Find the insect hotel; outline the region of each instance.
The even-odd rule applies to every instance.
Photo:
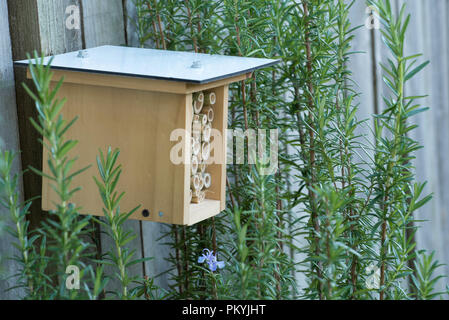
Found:
[[[96,159],[100,149],[104,150],[109,147],[120,149],[119,161],[124,169],[117,189],[127,192],[121,203],[122,212],[141,206],[130,218],[134,219],[182,225],[192,225],[216,215],[225,209],[226,195],[226,137],[229,84],[247,79],[257,69],[275,64],[275,60],[224,56],[111,46],[103,46],[78,52],[56,55],[52,63],[54,85],[64,76],[64,82],[58,93],[60,99],[65,97],[67,101],[62,112],[66,121],[78,117],[78,121],[66,134],[66,138],[80,141],[70,157],[78,157],[75,170],[91,165],[89,170],[74,179],[73,184],[83,189],[74,195],[73,201],[82,208],[83,214],[102,215],[103,206],[93,176],[97,176]],[[56,196],[48,180],[44,178],[42,189],[42,208],[47,211],[51,209]],[[43,160],[43,171],[48,173],[47,156],[44,151]],[[28,65],[29,61],[18,61],[17,65]]]

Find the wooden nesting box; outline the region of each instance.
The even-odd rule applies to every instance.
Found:
[[[230,83],[247,79],[254,70],[275,64],[278,60],[246,58],[110,46],[103,46],[79,52],[74,52],[55,56],[52,65],[55,82],[64,77],[64,83],[59,92],[59,97],[68,99],[62,112],[65,119],[79,118],[75,125],[66,133],[66,138],[80,141],[71,156],[79,156],[75,170],[92,164],[88,171],[74,179],[73,186],[81,186],[82,190],[74,196],[73,202],[82,207],[83,214],[102,215],[103,205],[92,176],[98,176],[96,162],[99,148],[104,151],[109,147],[120,149],[119,163],[124,167],[118,190],[127,192],[120,205],[123,212],[141,205],[131,218],[172,224],[191,225],[216,215],[225,209],[226,195],[226,136],[228,105],[228,87]],[[199,204],[191,203],[191,160],[174,163],[171,158],[175,145],[187,151],[184,160],[190,158],[193,111],[193,96],[199,92],[214,92],[216,96],[215,115],[211,126],[220,132],[222,139],[214,150],[214,162],[208,163],[208,172],[211,178],[211,185],[206,194],[206,199]],[[42,194],[42,208],[47,211],[51,210],[57,198],[47,179],[43,179]],[[47,155],[44,151],[43,158],[43,171],[48,172]],[[173,132],[183,132],[173,142]],[[17,65],[28,65],[29,61],[18,61]]]

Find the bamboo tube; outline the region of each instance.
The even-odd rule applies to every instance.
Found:
[[[202,127],[203,126],[207,125],[208,121],[208,118],[206,114],[200,114],[199,116]]]
[[[198,157],[201,150],[201,144],[199,140],[193,137],[192,138],[192,154],[195,156],[197,156],[197,160],[199,160]]]
[[[200,192],[200,193],[196,198],[195,195],[192,199],[192,202],[198,204],[204,201],[205,199],[205,192]]]
[[[216,94],[214,92],[210,92],[205,94],[205,98],[204,103],[207,105],[215,105],[216,103]]]
[[[203,174],[204,188],[209,189],[211,186],[212,182],[211,175],[209,173],[205,173]]]
[[[204,179],[203,175],[199,174],[198,174],[200,181],[200,185],[199,190],[203,190],[205,185],[204,180]]]
[[[192,134],[193,138],[198,139],[198,140],[202,138],[201,137],[202,126],[200,122],[195,121],[192,126]]]
[[[192,136],[191,138],[191,143],[190,141],[191,145],[191,154],[194,155],[195,155],[194,150],[195,140]]]
[[[196,99],[193,103],[194,113],[196,114],[200,114],[203,108],[204,104],[204,103],[197,100]]]
[[[193,194],[193,192],[191,188],[190,190],[189,199],[189,203],[192,202]]]
[[[201,201],[199,197],[194,197],[196,196],[192,197],[192,201],[191,202],[195,204],[199,204]]]
[[[201,184],[201,180],[199,175],[197,174],[191,177],[191,186],[193,190],[201,190],[200,188]]]
[[[208,121],[210,123],[212,123],[214,119],[215,113],[214,115],[214,110],[211,106],[207,106],[202,109],[201,113],[207,115]]]
[[[207,125],[203,126],[202,131],[202,141],[206,142],[210,142],[211,134],[211,127],[208,123]]]
[[[210,144],[207,142],[203,142],[202,147],[201,153],[202,161],[207,161],[209,159],[210,155]]]
[[[200,197],[201,191],[202,190],[192,190],[192,197]]]
[[[198,101],[202,103],[204,103],[205,96],[203,92],[198,92],[193,94],[193,99],[194,101]]]
[[[202,162],[201,162],[199,166],[199,169],[202,174],[204,174],[206,170],[207,167],[206,163]]]
[[[199,166],[199,164],[198,157],[194,155],[193,157],[192,155],[191,163],[191,167],[192,175],[195,175],[197,173]]]

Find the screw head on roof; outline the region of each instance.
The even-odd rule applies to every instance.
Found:
[[[80,50],[78,53],[77,57],[80,58],[86,58],[88,57],[88,53],[87,50]]]
[[[197,69],[202,67],[201,61],[197,60],[198,61],[194,61],[192,64],[191,68]]]

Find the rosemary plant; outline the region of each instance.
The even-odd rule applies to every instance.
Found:
[[[413,228],[413,213],[429,201],[431,196],[421,197],[425,184],[415,183],[412,162],[414,158],[413,153],[421,147],[418,143],[409,137],[410,132],[417,127],[409,123],[409,119],[415,115],[428,109],[421,108],[417,100],[423,97],[415,96],[406,96],[404,90],[406,82],[423,69],[429,62],[425,62],[416,66],[417,58],[421,55],[406,56],[404,52],[405,36],[411,15],[405,16],[405,3],[396,17],[389,1],[368,1],[377,8],[382,23],[384,27],[381,31],[385,43],[391,53],[391,57],[388,61],[388,65],[381,65],[385,73],[384,81],[390,89],[391,97],[383,97],[387,108],[376,118],[375,127],[376,144],[375,163],[373,170],[373,176],[375,180],[375,197],[378,204],[375,208],[375,213],[380,223],[377,228],[380,242],[379,254],[380,268],[380,299],[391,298],[399,299],[407,296],[400,287],[400,282],[403,277],[411,272],[406,264],[413,256],[415,243],[412,242],[406,229]]]
[[[91,256],[89,250],[90,244],[83,239],[88,232],[87,228],[91,216],[80,217],[79,212],[80,208],[70,201],[72,197],[80,188],[71,188],[71,184],[74,177],[82,173],[86,168],[73,172],[72,168],[77,158],[70,158],[70,154],[78,142],[64,139],[64,135],[71,127],[77,119],[67,122],[62,116],[61,111],[66,100],[57,100],[56,96],[63,80],[59,81],[54,88],[51,87],[52,73],[50,69],[51,61],[45,66],[43,56],[41,59],[35,52],[34,63],[30,61],[30,72],[35,88],[35,93],[24,84],[26,91],[35,102],[38,113],[38,121],[30,119],[31,123],[43,137],[41,141],[48,156],[48,163],[49,172],[45,173],[32,167],[32,171],[51,181],[52,188],[59,198],[59,202],[54,204],[54,209],[50,211],[48,219],[42,222],[42,227],[37,230],[40,236],[39,259],[35,264],[31,278],[45,282],[38,288],[33,288],[42,292],[33,294],[43,299],[76,299],[85,297],[86,292],[92,298],[97,298],[99,291],[92,292],[86,284],[82,289],[77,287],[71,288],[68,284],[68,270],[74,267],[79,269],[79,281],[83,281],[85,273],[97,276],[86,262]],[[24,241],[27,225],[24,220],[25,211],[22,215],[17,215],[22,225],[22,232],[17,234],[19,241]],[[32,237],[23,249],[28,249],[36,238]],[[95,281],[95,290],[100,290],[101,282]],[[26,265],[27,261],[24,254],[22,263]]]
[[[17,274],[12,275],[17,281],[17,286],[25,288],[25,298],[32,298],[39,290],[41,279],[33,277],[34,263],[37,258],[37,254],[35,250],[34,243],[39,236],[29,237],[29,223],[26,219],[26,215],[29,214],[30,201],[24,204],[20,204],[19,199],[18,184],[19,174],[12,176],[12,166],[15,156],[10,151],[2,151],[0,154],[0,205],[9,211],[11,220],[13,224],[11,227],[7,227],[8,232],[18,241],[14,245],[17,249],[19,255],[12,258],[19,263],[20,269]]]
[[[138,277],[130,277],[128,273],[128,268],[133,265],[138,264],[151,258],[134,259],[136,250],[127,248],[126,244],[133,240],[137,236],[130,231],[125,230],[123,225],[127,220],[140,206],[139,206],[128,212],[121,213],[120,208],[120,202],[125,194],[124,192],[119,194],[116,189],[122,171],[121,166],[116,164],[119,154],[118,150],[113,151],[109,148],[105,157],[101,149],[97,161],[98,170],[100,175],[101,181],[93,177],[98,187],[100,195],[104,204],[103,212],[105,217],[105,221],[97,220],[104,228],[114,243],[115,247],[106,253],[106,258],[101,261],[102,265],[111,265],[116,269],[114,274],[121,285],[121,292],[117,292],[117,297],[121,299],[134,299],[139,291],[134,288],[129,288],[133,282],[137,282]],[[155,286],[149,283],[147,278],[144,285],[148,290],[144,291],[145,296],[153,296],[149,291],[155,290]]]
[[[412,285],[415,290],[412,294],[412,298],[419,300],[431,300],[440,297],[445,293],[442,292],[437,292],[434,287],[435,285],[443,276],[434,276],[435,271],[441,266],[434,258],[435,251],[429,254],[428,255],[425,251],[421,251],[418,253],[419,259],[415,260],[415,271],[412,277]]]

